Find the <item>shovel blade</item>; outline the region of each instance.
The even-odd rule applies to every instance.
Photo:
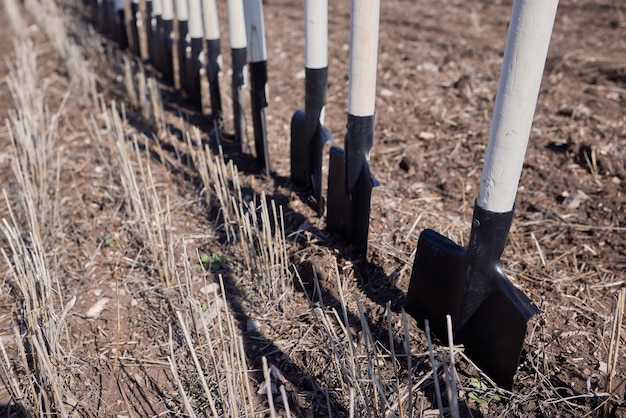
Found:
[[[305,129],[305,111],[298,109],[293,115],[291,119],[290,130],[290,152],[291,174],[291,179],[294,184],[299,187],[305,188],[309,185],[310,179],[309,161],[310,159],[308,146],[306,146]]]
[[[420,234],[408,291],[406,296],[405,309],[407,313],[414,317],[423,329],[425,320],[429,321],[430,328],[437,338],[447,343],[447,334],[446,315],[451,315],[453,325],[458,322],[464,289],[465,275],[467,265],[466,256],[467,252],[465,248],[458,245],[451,240],[430,229],[426,229]]]
[[[207,54],[206,71],[209,83],[209,87],[211,110],[213,119],[217,121],[220,126],[222,122],[222,109],[221,96],[219,82],[220,74],[222,70],[220,65],[221,53],[220,39],[206,39]]]
[[[320,122],[315,123],[313,134],[310,132],[309,125],[304,111],[298,110],[294,114],[291,120],[291,144],[290,148],[291,178],[293,184],[298,188],[310,193],[314,201],[314,206],[320,216],[323,212],[324,204],[322,197],[322,167],[323,151],[325,143],[332,140],[327,129],[322,126]]]
[[[358,248],[362,256],[366,257],[370,213],[371,193],[372,189],[378,185],[378,181],[369,173],[369,168],[365,165],[352,191],[348,193],[345,186],[345,153],[341,148],[333,146],[330,151],[327,206],[327,223],[328,229],[338,233],[349,243]]]
[[[137,56],[141,56],[140,45],[139,30],[137,26],[138,22],[137,18],[139,10],[139,3],[131,2],[131,14],[129,22],[130,27],[131,41],[130,39],[133,53]]]
[[[203,47],[201,38],[192,38],[188,50],[191,53],[186,57],[186,61],[185,65],[187,82],[186,87],[186,92],[189,99],[198,109],[202,110],[202,99],[201,88],[200,71],[202,67],[202,64],[200,56]]]
[[[410,282],[405,304],[406,311],[417,320],[420,326],[424,327],[424,321],[428,319],[431,330],[444,344],[448,343],[445,315],[451,315],[454,335],[454,343],[462,343],[469,358],[500,387],[511,390],[514,375],[518,366],[529,319],[538,313],[538,309],[524,293],[513,285],[496,266],[490,273],[495,284],[494,290],[482,301],[476,311],[465,321],[460,320],[463,298],[467,296],[465,285],[468,269],[468,250],[432,230],[426,229],[421,233],[418,243]],[[461,328],[457,329],[461,322],[465,322]]]
[[[457,333],[457,341],[465,345],[467,354],[481,370],[491,377],[498,386],[510,390],[513,385],[513,379],[518,367],[527,329],[527,323],[535,315],[539,313],[539,309],[523,292],[512,284],[504,275],[499,275],[497,289],[481,305],[468,321]]]

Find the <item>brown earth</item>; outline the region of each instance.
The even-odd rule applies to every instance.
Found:
[[[405,301],[417,239],[422,229],[430,227],[465,245],[487,142],[512,1],[382,1],[377,92],[375,141],[370,168],[382,185],[373,191],[368,262],[362,264],[338,237],[326,232],[324,221],[289,186],[289,126],[292,113],[303,106],[303,11],[300,2],[266,0],[265,5],[270,93],[267,121],[273,176],[265,178],[251,159],[233,152],[244,182],[256,193],[263,191],[283,207],[291,260],[305,276],[315,265],[326,306],[337,306],[340,292],[332,270],[335,259],[355,332],[360,328],[358,308],[350,293],[358,295],[373,333],[388,348],[386,305],[389,300],[396,321]],[[612,393],[606,395],[607,365],[611,325],[626,270],[626,195],[626,5],[610,0],[563,0],[559,7],[516,204],[517,208],[503,262],[507,274],[542,310],[531,322],[521,364],[512,392],[499,392],[501,397],[470,397],[478,371],[462,360],[458,370],[463,416],[598,416],[608,401],[611,416],[626,417],[626,354],[623,328]],[[79,213],[78,219],[64,219],[62,244],[79,252],[61,267],[67,295],[79,295],[76,311],[85,310],[104,295],[118,301],[119,309],[106,309],[97,321],[76,317],[73,331],[82,337],[76,353],[100,353],[82,384],[88,388],[100,379],[108,382],[94,414],[127,414],[136,399],[135,415],[152,416],[166,411],[175,394],[140,389],[157,387],[169,379],[162,346],[151,344],[166,335],[164,297],[148,285],[145,271],[133,268],[140,258],[130,233],[115,214],[120,192],[113,187],[90,134],[78,123],[90,112],[89,103],[74,103],[76,120],[67,122],[67,136],[56,146],[64,155],[63,189],[72,200],[62,202],[68,213]],[[327,416],[326,401],[335,415],[346,416],[347,394],[336,393],[337,387],[325,388],[323,359],[306,356],[319,342],[305,332],[308,301],[297,291],[268,322],[264,340],[248,348],[250,361],[257,369],[264,354],[287,375],[293,398],[301,397],[297,413],[302,416]],[[203,209],[193,184],[161,164],[155,173],[160,189],[172,199],[172,223],[187,242],[201,249],[217,248],[229,253]],[[350,6],[348,1],[329,5],[330,68],[326,123],[339,146],[345,133]],[[177,92],[162,84],[171,129],[180,127],[179,114],[201,129],[206,140],[211,118],[193,110]],[[65,73],[54,69],[55,54],[45,49],[40,57],[43,75],[58,78],[58,90],[63,91]],[[117,236],[114,248],[104,248],[91,266],[84,266],[99,249],[96,239],[112,231]],[[425,352],[426,342],[423,332],[411,321],[413,353]],[[115,76],[101,75],[106,98],[126,99],[113,83]],[[1,52],[9,57],[12,34],[2,12]],[[248,298],[239,312],[240,319],[253,316],[265,302]],[[7,163],[2,162],[1,181],[8,190],[15,186]],[[224,52],[228,50],[224,2],[220,2]],[[3,87],[0,103],[3,118],[12,101]],[[230,58],[225,52],[223,85],[228,85]],[[9,153],[6,131],[2,131],[1,156]],[[9,302],[2,302],[0,318],[9,318]],[[424,399],[434,405],[432,388],[424,388]],[[129,336],[123,347],[109,335]],[[106,356],[115,351],[119,365]],[[138,122],[132,128],[139,131],[145,128]],[[3,60],[0,72],[8,72]],[[289,344],[298,339],[299,349]]]

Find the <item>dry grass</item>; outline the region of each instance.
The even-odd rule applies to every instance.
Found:
[[[6,387],[12,404],[18,404],[35,416],[233,416],[459,417],[471,412],[470,404],[484,412],[496,404],[503,415],[514,414],[531,399],[542,413],[580,414],[580,398],[601,399],[593,412],[610,413],[625,382],[618,366],[623,347],[624,290],[620,293],[610,316],[600,317],[583,300],[575,300],[576,313],[593,317],[607,329],[597,340],[606,346],[607,377],[602,389],[573,395],[552,383],[554,340],[578,337],[583,330],[574,327],[550,336],[540,318],[530,331],[524,376],[530,389],[518,395],[498,389],[465,356],[461,346],[437,347],[417,329],[401,308],[394,311],[389,303],[378,306],[345,275],[352,267],[338,266],[337,257],[326,249],[326,263],[312,270],[311,280],[305,280],[292,264],[301,250],[286,234],[285,209],[251,184],[223,154],[204,145],[201,132],[165,110],[157,82],[139,63],[101,44],[94,34],[63,13],[52,0],[26,0],[24,18],[14,0],[6,0],[5,9],[19,28],[29,19],[39,23],[67,71],[68,89],[62,98],[51,102],[47,89],[53,81],[38,74],[38,47],[26,31],[16,31],[15,56],[7,81],[16,107],[7,121],[12,145],[14,188],[4,196],[10,215],[1,224],[6,296],[11,309],[11,324],[0,338],[0,380]],[[558,256],[546,246],[555,225],[543,222],[541,233],[523,234],[524,222],[511,234],[512,247],[547,270],[541,277],[519,277],[557,287],[601,273],[577,262],[578,247]],[[421,214],[402,231],[407,240],[425,222],[437,222],[441,231],[461,241],[464,233],[459,217],[432,213]],[[61,156],[59,132],[75,129],[89,132],[88,142],[71,145],[91,149],[90,161]],[[112,83],[123,89],[124,101],[109,101],[101,88]],[[386,248],[378,250],[410,262],[409,254],[388,244]],[[559,277],[554,267],[565,261],[576,276]],[[73,101],[84,105],[82,117],[68,117]],[[616,277],[604,277],[606,286],[621,286]],[[94,175],[84,175],[85,166],[99,168]],[[371,311],[384,309],[376,322]],[[518,272],[515,258],[506,265]],[[181,131],[178,138],[172,133],[174,124]],[[315,238],[303,228],[297,234]],[[438,200],[435,192],[422,199]]]

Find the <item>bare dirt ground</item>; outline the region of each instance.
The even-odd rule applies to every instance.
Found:
[[[303,106],[303,8],[301,2],[266,0],[265,6],[270,94],[267,122],[273,176],[265,177],[250,157],[232,153],[247,194],[265,193],[283,209],[289,261],[306,282],[313,282],[312,266],[319,279],[318,296],[317,308],[341,310],[344,297],[350,336],[360,337],[366,324],[378,340],[380,376],[384,384],[415,378],[414,410],[426,417],[436,406],[424,335],[411,319],[405,336],[401,316],[419,232],[430,227],[465,245],[487,142],[512,2],[412,1],[382,1],[375,136],[370,169],[382,184],[373,191],[368,263],[361,263],[339,238],[325,231],[325,222],[289,186],[289,121],[294,111]],[[626,218],[626,5],[612,0],[562,0],[559,6],[516,205],[516,213],[503,261],[507,276],[539,306],[542,313],[531,321],[521,363],[512,392],[495,390],[462,356],[457,361],[462,416],[626,416],[626,331],[622,325],[615,370],[608,361],[618,294],[626,287]],[[72,357],[80,359],[74,370],[75,398],[67,400],[79,416],[152,416],[183,413],[168,359],[173,355],[167,342],[176,320],[168,292],[154,279],[158,271],[123,211],[123,191],[91,119],[101,112],[89,99],[70,100],[53,147],[62,168],[56,190],[59,204],[49,241],[57,260],[55,266],[65,301],[78,296],[68,321]],[[147,138],[159,137],[166,157],[150,161],[157,190],[171,209],[169,225],[179,257],[183,248],[229,256],[224,289],[243,341],[255,393],[263,379],[261,357],[265,356],[280,372],[294,416],[349,416],[350,396],[331,366],[309,302],[292,273],[293,289],[277,302],[259,292],[236,250],[224,240],[215,211],[207,211],[198,191],[198,179],[188,173],[180,132],[195,125],[209,144],[210,116],[194,110],[176,90],[161,84],[170,136],[152,132],[123,89],[121,68],[99,64],[96,51],[85,51],[93,59],[104,101],[114,99],[127,105],[127,133],[144,133]],[[342,145],[346,118],[350,4],[346,1],[329,4],[329,92],[325,118],[337,144]],[[39,50],[38,63],[52,107],[59,106],[69,85],[67,74],[40,27],[30,18],[29,34]],[[0,180],[14,205],[18,188],[10,167],[11,149],[7,129],[0,130]],[[9,335],[16,300],[8,277],[0,295],[0,334]],[[223,90],[228,117],[229,64],[225,1],[219,3],[224,61]],[[404,338],[410,341],[414,367],[391,364],[389,352],[399,349]],[[11,62],[13,32],[2,12],[0,52]],[[4,85],[0,97],[0,115],[4,120],[14,102]],[[217,278],[210,272],[194,272],[194,291]],[[256,417],[268,413],[262,395],[256,395]],[[88,312],[96,303],[105,303],[95,317]],[[103,38],[98,41],[107,48],[116,46]],[[0,74],[6,75],[9,67],[2,61]],[[0,216],[9,217],[3,201]],[[205,403],[198,415],[209,414]]]

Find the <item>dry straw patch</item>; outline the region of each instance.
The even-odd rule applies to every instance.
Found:
[[[580,397],[600,399],[594,412],[608,411],[625,381],[618,371],[624,303],[623,290],[610,315],[599,317],[583,301],[573,301],[576,310],[596,319],[607,329],[595,341],[607,345],[607,377],[601,389],[572,397],[551,382],[556,342],[580,337],[587,331],[572,326],[554,337],[539,319],[530,333],[523,376],[530,390],[517,394],[499,390],[469,362],[460,346],[434,347],[402,310],[375,301],[355,283],[356,266],[337,258],[337,253],[315,245],[315,233],[304,226],[287,236],[288,210],[270,197],[271,189],[256,186],[217,150],[210,150],[201,132],[165,109],[157,81],[137,61],[120,53],[50,0],[25,0],[26,10],[46,35],[67,73],[67,90],[58,98],[57,79],[37,73],[38,41],[20,31],[9,81],[16,106],[8,121],[13,151],[14,189],[3,199],[12,211],[2,224],[7,296],[11,322],[0,339],[1,374],[12,405],[21,405],[33,415],[86,416],[359,416],[377,417],[458,416],[479,404],[478,410],[516,414],[526,402],[535,402],[547,414],[578,414]],[[505,262],[518,279],[544,281],[546,286],[565,287],[603,273],[577,263],[577,249],[558,258],[540,237],[558,237],[557,225],[530,221],[518,223],[511,237],[511,247],[546,270],[539,275],[525,277],[514,258]],[[440,225],[440,231],[461,241],[467,230],[458,213],[430,212],[413,218],[396,233],[412,243],[422,225]],[[411,254],[382,239],[372,248],[409,266]],[[435,204],[443,198],[422,183],[413,185],[423,202]],[[598,294],[620,284],[616,277],[607,275]],[[301,261],[322,254],[316,269],[303,269]],[[5,10],[19,17],[20,9],[13,0],[6,0]],[[561,273],[565,262],[578,276]],[[472,204],[464,198],[459,213]],[[525,232],[532,223],[534,234]]]

